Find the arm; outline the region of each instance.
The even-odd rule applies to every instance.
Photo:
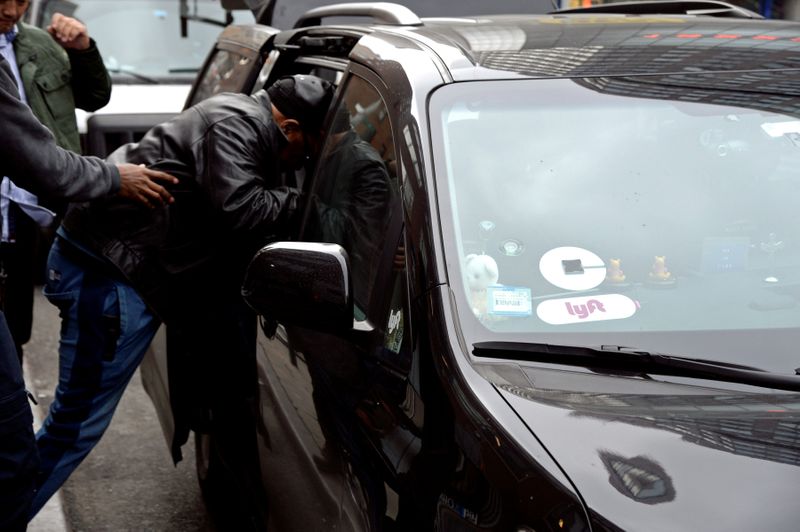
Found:
[[[68,51],[72,73],[72,91],[74,96],[76,107],[88,111],[94,111],[103,107],[109,102],[111,96],[112,82],[97,48],[92,39],[90,47],[82,51],[72,50]]]
[[[87,111],[94,111],[106,105],[111,97],[111,80],[95,42],[89,37],[87,28],[78,20],[55,12],[47,30],[53,37],[68,53],[72,75],[72,90],[76,106]]]
[[[300,191],[289,187],[269,188],[268,179],[274,178],[277,171],[272,148],[259,132],[260,125],[251,123],[245,118],[232,117],[215,124],[206,135],[203,148],[205,163],[200,170],[201,184],[215,209],[221,216],[224,223],[233,230],[271,234],[282,232],[288,228],[298,208]]]
[[[5,142],[0,143],[0,174],[8,175],[15,183],[38,194],[78,201],[104,196],[119,190],[120,178],[118,170],[97,158],[83,158],[56,146],[53,136],[34,116],[28,107],[19,100],[17,88],[6,62],[3,58],[0,62],[0,119],[3,124]]]
[[[160,197],[167,201],[170,197],[165,189],[150,179],[155,178],[175,182],[174,178],[160,172],[155,172],[133,165],[111,165],[96,157],[83,157],[58,147],[51,133],[34,116],[28,107],[20,101],[15,82],[5,59],[0,58],[0,121],[3,125],[6,140],[0,143],[0,175],[7,175],[17,184],[37,194],[74,201],[85,201],[116,193],[149,205]]]

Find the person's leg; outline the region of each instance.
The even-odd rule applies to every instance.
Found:
[[[63,483],[97,443],[108,426],[126,386],[139,364],[159,324],[138,295],[130,286],[107,276],[96,268],[74,262],[62,252],[59,241],[53,245],[49,258],[45,294],[61,311],[62,324],[59,351],[59,381],[49,413],[36,437],[41,460],[38,488],[31,510],[31,518]]]
[[[235,529],[246,531],[265,529],[267,521],[267,499],[262,485],[257,442],[258,388],[256,365],[256,316],[244,302],[238,292],[231,288],[218,287],[217,294],[210,299],[212,303],[204,312],[194,316],[206,327],[196,329],[192,336],[199,343],[193,351],[200,367],[197,390],[210,413],[208,429],[212,438],[212,452],[216,453],[224,472],[226,497],[224,505],[227,519],[234,523]]]
[[[0,530],[14,532],[26,530],[28,510],[34,494],[36,473],[38,460],[32,427],[33,419],[25,390],[20,367],[11,337],[2,312],[0,312]]]

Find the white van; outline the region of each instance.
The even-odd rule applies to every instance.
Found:
[[[252,11],[232,8],[242,7],[243,3],[221,0],[33,0],[26,16],[27,22],[45,28],[55,12],[75,17],[87,26],[90,36],[95,40],[113,81],[111,100],[105,107],[93,113],[77,110],[78,125],[85,153],[104,157],[119,145],[136,140],[151,127],[172,117],[183,109],[196,74],[200,70],[222,27],[232,23],[250,23],[255,20]]]

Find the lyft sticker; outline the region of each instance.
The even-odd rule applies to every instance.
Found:
[[[593,296],[556,299],[545,301],[537,306],[537,316],[543,321],[552,325],[557,325],[628,318],[634,315],[638,307],[637,303],[631,299],[621,294],[607,294]]]
[[[531,291],[529,288],[508,286],[490,286],[487,288],[488,298],[488,313],[493,315],[510,316],[528,316],[532,315],[532,310]]]

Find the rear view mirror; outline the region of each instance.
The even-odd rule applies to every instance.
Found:
[[[341,332],[351,329],[353,325],[353,304],[349,268],[349,260],[341,245],[293,242],[277,242],[262,248],[253,258],[247,269],[242,289],[242,294],[246,302],[259,314],[283,324],[292,325],[325,332]]]

